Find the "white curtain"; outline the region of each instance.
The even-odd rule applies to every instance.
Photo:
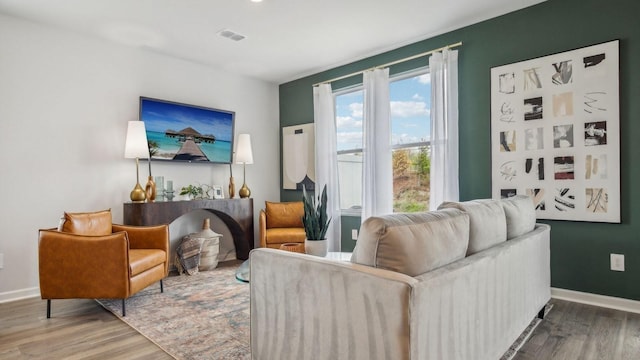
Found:
[[[327,233],[328,245],[328,251],[334,251],[339,252],[341,248],[341,217],[338,175],[337,152],[337,137],[335,119],[335,108],[331,85],[329,84],[322,84],[313,88],[314,102],[315,144],[315,163],[316,185],[315,191],[316,197],[320,195],[324,186],[327,185],[327,195],[328,199],[327,208],[328,214],[331,219],[330,227]]]
[[[363,173],[362,218],[363,223],[370,216],[393,213],[393,184],[390,121],[389,76],[389,70],[386,68],[367,71],[363,74],[364,96]]]
[[[459,201],[459,186],[458,169],[459,165],[458,152],[458,54],[456,50],[445,50],[441,53],[435,53],[430,57],[429,64],[432,91],[431,96],[431,159],[430,182],[430,210],[434,210],[444,201]]]

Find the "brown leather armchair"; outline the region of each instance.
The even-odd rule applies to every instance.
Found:
[[[282,244],[287,243],[304,243],[306,236],[301,218],[304,214],[304,210],[302,201],[296,202],[266,202],[265,204],[265,209],[261,210],[259,217],[260,246],[279,249]]]
[[[42,299],[47,299],[47,319],[51,314],[51,299],[87,298],[92,299],[103,298],[122,299],[123,316],[126,316],[125,299],[159,280],[161,292],[163,292],[162,280],[168,273],[169,233],[167,225],[145,227],[118,225],[113,224],[110,210],[91,213],[65,213],[64,222],[56,229],[44,229],[39,231],[39,268],[40,290]]]

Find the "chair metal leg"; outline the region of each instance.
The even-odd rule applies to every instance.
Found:
[[[125,300],[126,299],[122,299],[122,315],[123,317],[126,316]]]
[[[50,318],[51,316],[51,299],[47,299],[47,318]]]
[[[163,282],[161,278],[160,280],[160,285],[161,293],[165,292],[163,290]]]

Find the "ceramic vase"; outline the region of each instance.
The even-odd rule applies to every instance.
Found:
[[[305,250],[306,254],[323,257],[327,256],[327,251],[328,247],[327,240],[311,240],[305,239]]]

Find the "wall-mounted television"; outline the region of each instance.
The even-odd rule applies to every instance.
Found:
[[[234,132],[235,112],[145,97],[140,97],[139,120],[144,122],[152,160],[179,161],[209,163],[222,163],[227,164],[232,162]]]

